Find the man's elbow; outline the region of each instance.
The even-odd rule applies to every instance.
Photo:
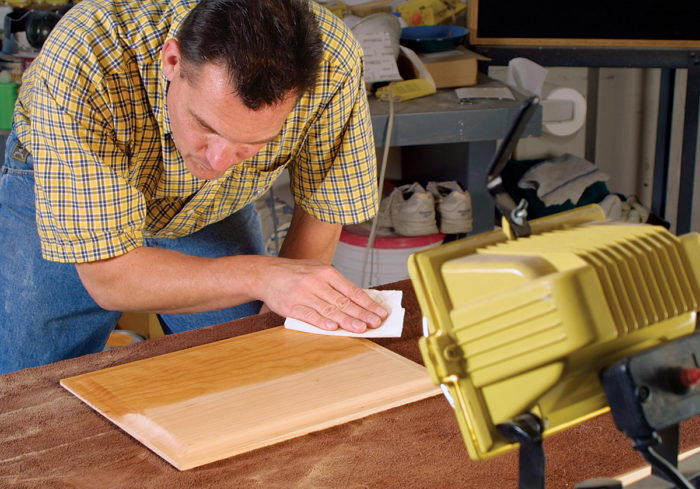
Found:
[[[101,262],[92,262],[75,264],[76,270],[84,287],[93,300],[103,309],[113,311],[118,311],[122,309],[119,303],[117,294],[114,289],[114,284],[118,281],[109,268],[104,266],[104,261]]]

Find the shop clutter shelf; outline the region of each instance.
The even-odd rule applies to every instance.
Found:
[[[432,95],[394,104],[394,117],[389,146],[402,146],[402,179],[424,183],[430,180],[456,180],[471,194],[474,223],[473,234],[493,230],[495,208],[491,197],[486,188],[487,171],[497,146],[497,140],[504,138],[526,95],[510,89],[514,99],[476,99],[460,102],[453,89],[443,89]],[[370,104],[375,142],[376,146],[384,146],[389,118],[389,103],[370,96]],[[542,112],[539,107],[522,136],[537,136],[541,134]],[[504,87],[506,85],[480,74],[478,86]]]

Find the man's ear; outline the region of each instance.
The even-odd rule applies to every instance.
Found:
[[[168,39],[162,47],[162,70],[168,81],[172,81],[175,76],[179,75],[181,59],[180,56],[180,50],[178,41],[174,39]]]

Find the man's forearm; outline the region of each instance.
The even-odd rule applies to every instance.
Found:
[[[272,265],[276,259],[262,256],[246,255],[217,258],[201,258],[166,249],[142,247],[115,258],[75,265],[87,290],[99,305],[105,309],[127,311],[136,310],[163,313],[194,313],[225,308],[261,298],[263,291],[259,290],[261,279],[279,268]],[[342,226],[320,222],[296,207],[290,229],[280,253],[281,257],[297,259],[314,259],[326,264],[331,262]]]
[[[257,280],[262,276],[271,258],[262,256],[237,256],[218,258],[205,258],[192,256],[166,249],[142,247],[115,258],[75,265],[84,285],[95,301],[104,309],[126,311],[146,311],[162,313],[193,313],[226,308],[253,300],[259,296]]]
[[[340,225],[322,223],[300,211],[289,233],[280,257],[245,255],[216,258],[194,257],[170,250],[142,247],[115,258],[75,266],[86,289],[100,306],[106,309],[124,311],[134,310],[161,313],[192,313],[226,308],[256,299],[264,302],[269,309],[284,317],[292,317],[331,331],[339,327],[355,332],[362,332],[368,327],[378,327],[388,313],[361,289],[353,284],[330,265],[340,232]]]
[[[311,216],[297,206],[294,210],[293,218],[287,235],[280,251],[280,256],[288,258],[303,259],[317,259],[329,265],[332,261],[342,228],[341,224],[331,224],[320,221]]]

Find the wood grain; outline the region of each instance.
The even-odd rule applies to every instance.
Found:
[[[61,385],[181,471],[342,423],[437,394],[439,390],[433,385],[423,367],[367,340],[355,338],[312,335],[278,327],[61,380]]]

